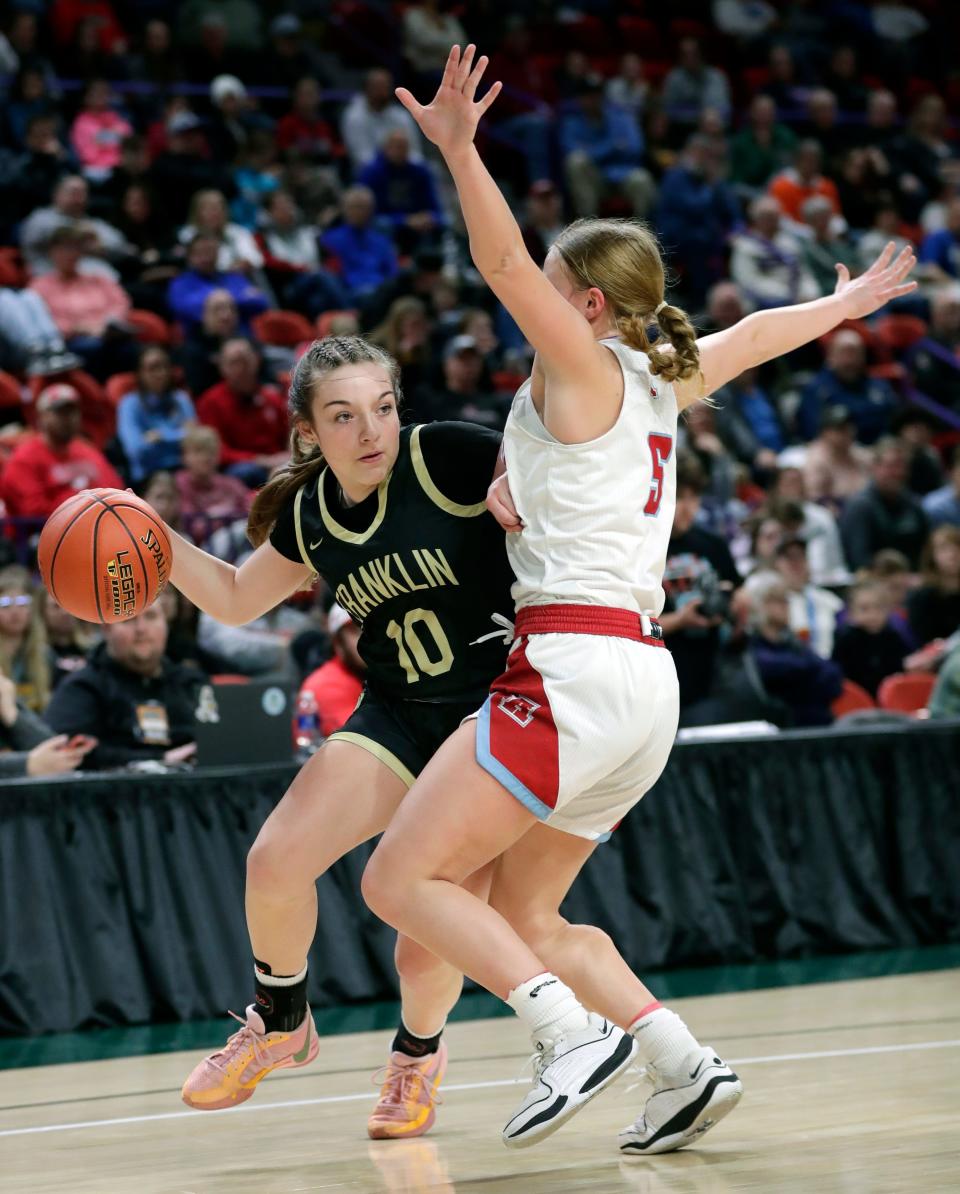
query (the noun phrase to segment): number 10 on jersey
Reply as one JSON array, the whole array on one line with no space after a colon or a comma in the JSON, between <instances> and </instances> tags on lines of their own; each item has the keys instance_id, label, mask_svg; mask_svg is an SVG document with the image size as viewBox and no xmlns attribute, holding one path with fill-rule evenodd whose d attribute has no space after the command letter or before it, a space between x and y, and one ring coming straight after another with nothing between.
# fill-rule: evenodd
<instances>
[{"instance_id":1,"label":"number 10 on jersey","mask_svg":"<svg viewBox=\"0 0 960 1194\"><path fill-rule=\"evenodd\" d=\"M402 629L397 621L391 620L386 629L387 636L397 644L399 662L405 673L408 684L416 683L422 675L437 676L449 671L453 663L453 652L437 616L433 611L417 608L407 611L404 617ZM438 658L431 659L417 630L421 625L430 632Z\"/></svg>"}]
</instances>

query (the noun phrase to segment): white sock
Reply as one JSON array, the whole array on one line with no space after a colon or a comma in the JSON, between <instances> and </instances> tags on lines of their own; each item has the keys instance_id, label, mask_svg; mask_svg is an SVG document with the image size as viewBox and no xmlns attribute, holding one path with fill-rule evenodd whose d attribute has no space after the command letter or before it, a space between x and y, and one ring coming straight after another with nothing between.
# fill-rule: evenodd
<instances>
[{"instance_id":1,"label":"white sock","mask_svg":"<svg viewBox=\"0 0 960 1194\"><path fill-rule=\"evenodd\" d=\"M652 1006L652 1010L642 1012L629 1026L628 1030L638 1042L641 1061L654 1066L661 1072L673 1073L679 1070L687 1056L700 1046L680 1017L668 1009L657 1004Z\"/></svg>"},{"instance_id":2,"label":"white sock","mask_svg":"<svg viewBox=\"0 0 960 1194\"><path fill-rule=\"evenodd\" d=\"M287 987L292 986L302 981L306 975L308 966L305 964L301 971L294 975L290 976L277 976L265 973L255 966L255 975L257 980L266 986L281 987Z\"/></svg>"},{"instance_id":3,"label":"white sock","mask_svg":"<svg viewBox=\"0 0 960 1194\"><path fill-rule=\"evenodd\" d=\"M586 1010L580 1005L571 989L552 973L545 971L510 991L506 1000L535 1037L547 1030L577 1031L586 1028L589 1023Z\"/></svg>"}]
</instances>

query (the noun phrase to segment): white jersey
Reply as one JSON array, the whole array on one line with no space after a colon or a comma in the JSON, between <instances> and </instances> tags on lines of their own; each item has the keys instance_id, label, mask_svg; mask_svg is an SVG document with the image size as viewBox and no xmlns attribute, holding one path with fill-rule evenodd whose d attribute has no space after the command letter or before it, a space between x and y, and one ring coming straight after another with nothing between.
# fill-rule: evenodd
<instances>
[{"instance_id":1,"label":"white jersey","mask_svg":"<svg viewBox=\"0 0 960 1194\"><path fill-rule=\"evenodd\" d=\"M504 433L505 456L513 500L524 525L523 533L507 535L508 556L517 578L512 591L517 608L550 603L598 604L631 610L639 614L659 615L665 602L662 581L676 502L675 442L678 413L674 386L651 374L647 355L613 338L602 342L618 357L624 377L623 405L616 422L604 435L582 444L562 444L547 431L532 402L530 379L517 391Z\"/></svg>"}]
</instances>

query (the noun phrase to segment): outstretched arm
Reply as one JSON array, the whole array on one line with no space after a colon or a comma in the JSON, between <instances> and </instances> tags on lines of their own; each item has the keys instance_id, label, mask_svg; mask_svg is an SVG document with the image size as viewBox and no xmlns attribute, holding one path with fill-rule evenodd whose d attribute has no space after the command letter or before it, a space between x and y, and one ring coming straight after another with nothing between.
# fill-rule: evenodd
<instances>
[{"instance_id":1,"label":"outstretched arm","mask_svg":"<svg viewBox=\"0 0 960 1194\"><path fill-rule=\"evenodd\" d=\"M889 301L914 290L917 282L905 280L916 263L913 250L907 246L893 261L894 243L890 242L870 268L856 279L851 279L846 266L837 264L838 281L833 295L805 303L751 314L729 329L697 340L705 385L704 393L709 394L746 370L791 351L825 334L846 320L862 318L873 313ZM681 407L690 404L681 400Z\"/></svg>"},{"instance_id":2,"label":"outstretched arm","mask_svg":"<svg viewBox=\"0 0 960 1194\"><path fill-rule=\"evenodd\" d=\"M530 344L537 350L548 380L560 378L570 387L592 395L608 381L609 353L597 345L587 321L543 276L525 247L518 224L497 185L480 158L473 141L479 119L496 98L501 85L496 81L479 102L473 100L488 61L485 55L474 64L475 47L471 44L461 56L459 46L452 47L438 92L430 104L423 107L406 88L398 88L396 94L429 139L438 146L453 176L470 240L471 255L482 276L519 325Z\"/></svg>"}]
</instances>

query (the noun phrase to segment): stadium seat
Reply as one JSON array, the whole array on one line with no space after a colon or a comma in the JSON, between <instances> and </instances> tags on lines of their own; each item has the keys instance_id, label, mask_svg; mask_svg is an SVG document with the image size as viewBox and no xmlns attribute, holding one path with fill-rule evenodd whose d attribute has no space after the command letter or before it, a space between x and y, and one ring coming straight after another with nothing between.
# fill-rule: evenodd
<instances>
[{"instance_id":1,"label":"stadium seat","mask_svg":"<svg viewBox=\"0 0 960 1194\"><path fill-rule=\"evenodd\" d=\"M876 703L867 691L855 682L845 679L841 693L832 704L831 708L834 718L838 719L850 713L877 708Z\"/></svg>"},{"instance_id":2,"label":"stadium seat","mask_svg":"<svg viewBox=\"0 0 960 1194\"><path fill-rule=\"evenodd\" d=\"M143 343L150 344L168 345L171 340L171 331L165 320L151 311L136 309L131 309L127 314L127 321L135 327L137 339Z\"/></svg>"},{"instance_id":3,"label":"stadium seat","mask_svg":"<svg viewBox=\"0 0 960 1194\"><path fill-rule=\"evenodd\" d=\"M892 314L882 318L873 325L874 334L877 340L884 345L893 353L902 353L927 334L928 328L924 320L916 316Z\"/></svg>"},{"instance_id":4,"label":"stadium seat","mask_svg":"<svg viewBox=\"0 0 960 1194\"><path fill-rule=\"evenodd\" d=\"M884 709L910 713L916 713L926 708L936 682L936 677L929 673L900 673L887 677L881 684L878 693L878 705Z\"/></svg>"},{"instance_id":5,"label":"stadium seat","mask_svg":"<svg viewBox=\"0 0 960 1194\"><path fill-rule=\"evenodd\" d=\"M256 338L265 344L286 347L294 347L303 340L313 338L313 329L308 319L297 312L284 310L270 310L256 316L250 324Z\"/></svg>"},{"instance_id":6,"label":"stadium seat","mask_svg":"<svg viewBox=\"0 0 960 1194\"><path fill-rule=\"evenodd\" d=\"M212 674L211 679L214 685L232 685L249 683L250 677L241 674L233 673Z\"/></svg>"},{"instance_id":7,"label":"stadium seat","mask_svg":"<svg viewBox=\"0 0 960 1194\"><path fill-rule=\"evenodd\" d=\"M639 54L645 61L649 58L657 58L662 56L662 45L659 28L656 21L628 14L620 17L617 22L622 49Z\"/></svg>"},{"instance_id":8,"label":"stadium seat","mask_svg":"<svg viewBox=\"0 0 960 1194\"><path fill-rule=\"evenodd\" d=\"M27 285L27 275L19 248L4 245L0 250L0 287L15 289L20 289Z\"/></svg>"},{"instance_id":9,"label":"stadium seat","mask_svg":"<svg viewBox=\"0 0 960 1194\"><path fill-rule=\"evenodd\" d=\"M115 374L108 379L105 385L105 392L108 399L115 408L124 396L135 388L137 379L136 375L133 371Z\"/></svg>"}]
</instances>

